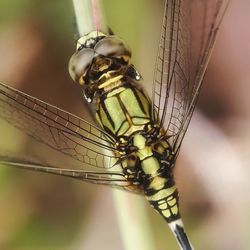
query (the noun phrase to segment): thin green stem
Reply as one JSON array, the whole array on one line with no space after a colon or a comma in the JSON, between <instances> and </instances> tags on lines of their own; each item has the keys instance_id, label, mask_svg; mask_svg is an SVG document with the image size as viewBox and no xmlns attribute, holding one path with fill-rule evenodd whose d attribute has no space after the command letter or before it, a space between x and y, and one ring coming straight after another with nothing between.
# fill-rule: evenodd
<instances>
[{"instance_id":1,"label":"thin green stem","mask_svg":"<svg viewBox=\"0 0 250 250\"><path fill-rule=\"evenodd\" d=\"M124 249L129 250L155 250L155 246L149 221L148 220L148 215L145 209L145 201L144 197L137 195L133 195L127 192L122 191L118 190L113 190L113 197L117 216L118 222L124 245Z\"/></svg>"},{"instance_id":2,"label":"thin green stem","mask_svg":"<svg viewBox=\"0 0 250 250\"><path fill-rule=\"evenodd\" d=\"M95 30L101 31L105 33L108 33L108 28L103 8L102 0L72 0L73 2L76 21L77 28L79 36L83 36L88 33Z\"/></svg>"}]
</instances>

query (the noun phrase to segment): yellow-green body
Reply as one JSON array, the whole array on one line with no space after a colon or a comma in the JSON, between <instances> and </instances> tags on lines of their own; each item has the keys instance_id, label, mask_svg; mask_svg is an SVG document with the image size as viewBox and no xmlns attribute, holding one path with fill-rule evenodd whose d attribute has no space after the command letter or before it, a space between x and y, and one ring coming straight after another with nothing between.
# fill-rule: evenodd
<instances>
[{"instance_id":1,"label":"yellow-green body","mask_svg":"<svg viewBox=\"0 0 250 250\"><path fill-rule=\"evenodd\" d=\"M174 182L172 170L175 162L175 155L170 145L167 140L165 133L159 124L151 103L140 86L138 81L142 78L133 65L129 64L131 53L129 49L123 41L115 36L108 36L98 31L95 31L78 40L77 52L72 58L70 62L70 72L73 79L84 86L84 94L87 101L94 103L94 111L96 119L105 132L109 134L113 139L116 150L115 154L119 159L124 175L129 182L133 183L137 183L137 187L142 189L150 204L169 222L177 220L180 218L178 207L178 193Z\"/></svg>"}]
</instances>

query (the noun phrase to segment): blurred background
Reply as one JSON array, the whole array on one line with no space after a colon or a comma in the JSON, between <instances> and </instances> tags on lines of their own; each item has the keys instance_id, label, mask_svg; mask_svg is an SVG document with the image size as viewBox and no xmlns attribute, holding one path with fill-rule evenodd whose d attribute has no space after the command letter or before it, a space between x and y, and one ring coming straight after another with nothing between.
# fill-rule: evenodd
<instances>
[{"instance_id":1,"label":"blurred background","mask_svg":"<svg viewBox=\"0 0 250 250\"><path fill-rule=\"evenodd\" d=\"M215 250L250 249L249 175L250 149L250 100L249 96L250 62L250 43L249 18L250 2L246 0L238 0L231 3L223 22L218 40L206 74L198 105L185 139L176 167L176 179L181 197L181 209L186 229L196 249ZM30 172L1 166L0 171L0 249L6 250L65 249L127 249L120 229L118 213L111 189L87 184L61 177ZM0 1L0 80L29 94L78 115L85 115L78 86L72 82L68 74L68 61L75 49L74 34L73 8L70 0L50 1L27 0ZM133 52L133 62L141 73L146 82L152 81L162 12L162 1L143 0L133 1L104 0L108 22L114 32L126 40ZM163 220L148 205L144 198L129 194L126 200L129 206L138 202L147 215L146 219L149 230L144 234L149 236L153 250L178 249L174 239ZM26 151L33 150L21 133L11 128L8 123L0 120L0 145L7 151L14 148L22 154L24 146ZM40 157L51 157L50 152L43 150Z\"/></svg>"}]
</instances>

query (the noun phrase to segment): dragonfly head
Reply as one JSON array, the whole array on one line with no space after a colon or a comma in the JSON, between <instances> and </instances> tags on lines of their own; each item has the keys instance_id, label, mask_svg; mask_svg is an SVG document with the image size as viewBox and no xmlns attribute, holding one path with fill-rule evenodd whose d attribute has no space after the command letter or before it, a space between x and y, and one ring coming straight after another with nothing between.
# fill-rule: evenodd
<instances>
[{"instance_id":1,"label":"dragonfly head","mask_svg":"<svg viewBox=\"0 0 250 250\"><path fill-rule=\"evenodd\" d=\"M109 78L117 76L122 69L123 68L128 65L131 55L130 49L127 46L121 39L117 37L112 35L108 36L100 32L94 31L82 37L78 40L76 52L72 56L69 63L69 72L73 80L78 83L82 85L88 85L96 83L105 76L105 81L108 75Z\"/></svg>"}]
</instances>

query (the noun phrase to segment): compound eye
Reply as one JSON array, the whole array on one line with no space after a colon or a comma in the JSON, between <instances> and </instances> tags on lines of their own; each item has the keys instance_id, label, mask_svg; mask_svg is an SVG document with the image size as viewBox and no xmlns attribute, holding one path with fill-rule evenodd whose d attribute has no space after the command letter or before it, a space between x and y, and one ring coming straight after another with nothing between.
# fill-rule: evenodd
<instances>
[{"instance_id":1,"label":"compound eye","mask_svg":"<svg viewBox=\"0 0 250 250\"><path fill-rule=\"evenodd\" d=\"M68 65L70 75L73 80L78 83L82 85L84 84L84 77L86 74L88 70L91 65L92 61L94 57L94 53L93 49L88 48L84 48L84 49L78 51L73 54L69 62L69 67Z\"/></svg>"},{"instance_id":2,"label":"compound eye","mask_svg":"<svg viewBox=\"0 0 250 250\"><path fill-rule=\"evenodd\" d=\"M113 36L109 36L104 38L97 43L94 49L97 54L109 57L114 57L120 59L120 58L124 60L126 62L128 62L131 57L131 53L129 49L122 40L117 37Z\"/></svg>"}]
</instances>

